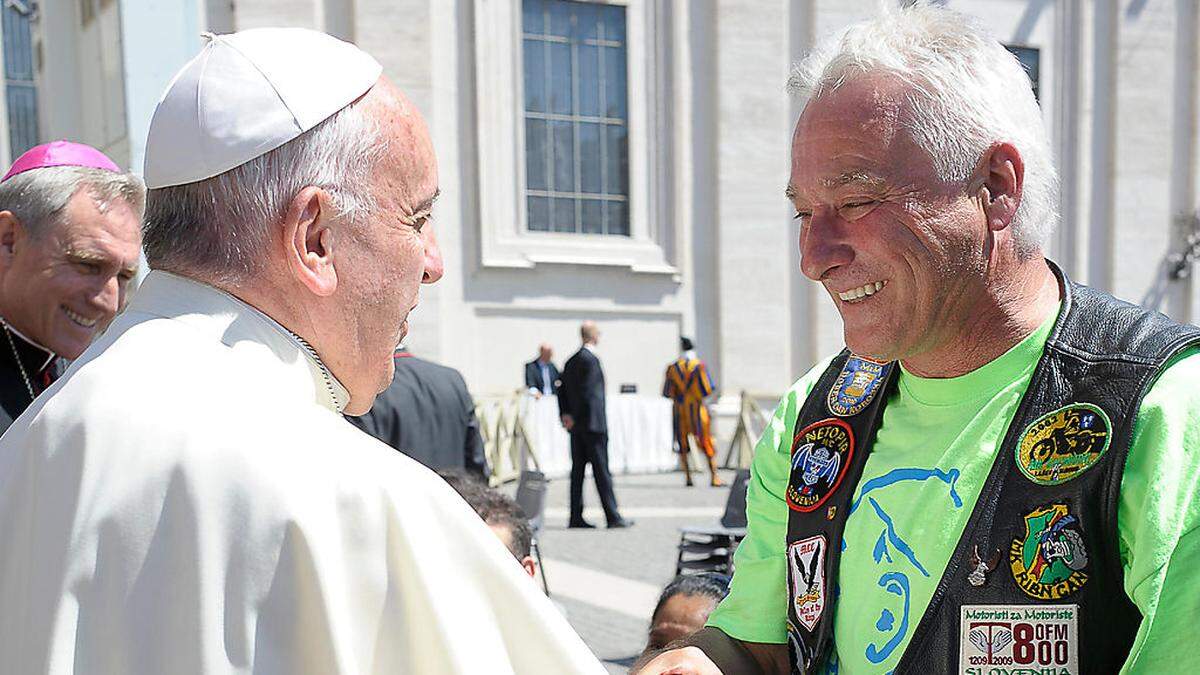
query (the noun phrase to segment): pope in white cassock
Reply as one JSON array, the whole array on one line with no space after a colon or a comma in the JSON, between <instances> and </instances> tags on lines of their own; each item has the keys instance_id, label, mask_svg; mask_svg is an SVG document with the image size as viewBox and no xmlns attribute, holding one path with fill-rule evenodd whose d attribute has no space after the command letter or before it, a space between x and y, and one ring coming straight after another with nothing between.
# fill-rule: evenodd
<instances>
[{"instance_id":1,"label":"pope in white cassock","mask_svg":"<svg viewBox=\"0 0 1200 675\"><path fill-rule=\"evenodd\" d=\"M152 271L122 317L0 438L0 673L260 673L603 673L597 661L473 511L435 475L346 423L339 413L362 414L391 380L393 355L422 282L435 282L443 270L430 213L438 191L433 148L422 116L365 52L328 36L300 29L260 29L214 38L178 73L154 112L146 150L147 207L144 244Z\"/></svg>"}]
</instances>

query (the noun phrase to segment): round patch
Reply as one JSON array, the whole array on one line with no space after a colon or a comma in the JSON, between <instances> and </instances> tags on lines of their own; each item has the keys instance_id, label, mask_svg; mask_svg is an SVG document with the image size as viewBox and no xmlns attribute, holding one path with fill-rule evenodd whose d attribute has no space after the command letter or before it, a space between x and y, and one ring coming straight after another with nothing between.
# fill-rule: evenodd
<instances>
[{"instance_id":1,"label":"round patch","mask_svg":"<svg viewBox=\"0 0 1200 675\"><path fill-rule=\"evenodd\" d=\"M1109 419L1102 409L1092 404L1076 403L1042 415L1025 429L1015 449L1016 462L1022 473L1033 482L1040 485L1057 485L1077 477L1099 461L1109 445L1111 425Z\"/></svg>"},{"instance_id":2,"label":"round patch","mask_svg":"<svg viewBox=\"0 0 1200 675\"><path fill-rule=\"evenodd\" d=\"M886 365L856 356L850 356L846 362L833 386L828 393L827 404L830 411L837 416L844 417L855 415L868 407L875 396L884 379L884 369Z\"/></svg>"},{"instance_id":3,"label":"round patch","mask_svg":"<svg viewBox=\"0 0 1200 675\"><path fill-rule=\"evenodd\" d=\"M1066 504L1052 504L1033 511L1025 516L1025 533L1012 541L1009 554L1014 579L1023 592L1032 597L1043 600L1057 600L1080 589L1089 578L1084 570L1088 562L1088 557L1077 517L1070 514Z\"/></svg>"},{"instance_id":4,"label":"round patch","mask_svg":"<svg viewBox=\"0 0 1200 675\"><path fill-rule=\"evenodd\" d=\"M837 489L849 466L854 450L853 432L847 423L838 419L830 418L811 424L795 434L791 450L791 472L786 494L786 500L789 507L800 512L813 512Z\"/></svg>"}]
</instances>

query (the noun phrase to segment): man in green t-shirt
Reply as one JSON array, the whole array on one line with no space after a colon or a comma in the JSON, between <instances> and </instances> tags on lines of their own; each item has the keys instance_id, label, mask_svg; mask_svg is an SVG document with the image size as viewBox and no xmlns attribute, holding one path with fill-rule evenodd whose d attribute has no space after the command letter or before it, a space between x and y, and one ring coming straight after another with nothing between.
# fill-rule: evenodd
<instances>
[{"instance_id":1,"label":"man in green t-shirt","mask_svg":"<svg viewBox=\"0 0 1200 675\"><path fill-rule=\"evenodd\" d=\"M852 453L807 455L804 431L796 425L808 400L832 360L819 363L784 396L757 446L748 493L748 534L738 550L731 593L712 614L705 629L654 659L639 672L657 674L801 672L789 659L789 635L814 629L827 614L831 639L812 667L839 674L916 672L906 651L919 629L956 636L940 648L980 655L957 673L1191 672L1200 670L1189 625L1200 613L1200 593L1193 579L1200 561L1200 350L1184 341L1153 372L1139 401L1138 392L1121 394L1134 403L1126 463L1112 470L1119 483L1115 527L1104 532L1119 564L1119 580L1104 592L1127 597L1131 612L1088 616L1077 592L1099 568L1104 546L1085 546L1073 505L1051 504L1024 512L1027 536L1011 537L983 550L960 548L978 504L1000 500L988 478L1011 441L1057 442L1031 425L1019 436L1008 435L1039 375L1039 363L1068 313L1071 293L1042 255L1057 218L1057 179L1040 111L1020 64L972 19L942 8L919 5L884 13L818 49L795 70L789 88L807 100L792 141L792 170L786 192L797 213L802 273L825 286L842 316L846 346L857 364L895 364L891 386L880 387L872 373L828 393L835 417L834 394L864 405L878 392L882 405L860 476L840 485ZM1071 621L1026 624L1026 634L1011 624L977 622L959 632L959 612L925 615L943 586L993 588L1004 574L1021 587L1029 607L1063 610ZM789 557L789 517L799 509L792 487L806 483L814 504L846 489L845 514L829 507L828 520L844 519L838 569L827 590L815 581L822 564L814 544ZM1109 620L1131 622L1130 645L1111 666L1080 669L1079 634ZM1075 419L1071 441L1114 429L1104 412L1087 403L1073 403L1038 419ZM1018 451L1015 460L1030 481L1016 490L1056 486L1087 472L1086 464L1047 473ZM788 591L789 564L792 576L808 582L808 595ZM1019 667L1030 662L1056 664L1045 671ZM1030 643L1033 631L1056 639ZM1095 462L1110 446L1107 440L1088 462ZM789 609L804 626L789 625ZM943 580L951 564L957 576Z\"/></svg>"}]
</instances>

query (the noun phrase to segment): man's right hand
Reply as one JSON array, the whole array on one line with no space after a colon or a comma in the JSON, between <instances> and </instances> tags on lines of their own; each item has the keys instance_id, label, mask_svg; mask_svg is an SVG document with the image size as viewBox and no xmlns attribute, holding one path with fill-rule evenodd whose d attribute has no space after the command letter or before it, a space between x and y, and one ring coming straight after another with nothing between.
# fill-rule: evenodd
<instances>
[{"instance_id":1,"label":"man's right hand","mask_svg":"<svg viewBox=\"0 0 1200 675\"><path fill-rule=\"evenodd\" d=\"M561 416L561 421L564 428L569 432L571 431L574 425L574 421L571 415L565 414Z\"/></svg>"},{"instance_id":2,"label":"man's right hand","mask_svg":"<svg viewBox=\"0 0 1200 675\"><path fill-rule=\"evenodd\" d=\"M699 648L692 646L687 646L662 653L650 661L643 667L636 671L637 675L723 675L715 663Z\"/></svg>"}]
</instances>

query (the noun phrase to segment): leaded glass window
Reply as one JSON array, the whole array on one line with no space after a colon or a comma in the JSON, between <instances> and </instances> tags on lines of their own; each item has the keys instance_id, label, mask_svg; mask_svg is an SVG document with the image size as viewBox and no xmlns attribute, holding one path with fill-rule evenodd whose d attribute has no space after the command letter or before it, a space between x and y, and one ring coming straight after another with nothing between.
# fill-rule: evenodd
<instances>
[{"instance_id":1,"label":"leaded glass window","mask_svg":"<svg viewBox=\"0 0 1200 675\"><path fill-rule=\"evenodd\" d=\"M629 215L628 129L625 6L559 0L523 0L523 48L527 226L530 231L622 235L630 234Z\"/></svg>"}]
</instances>

